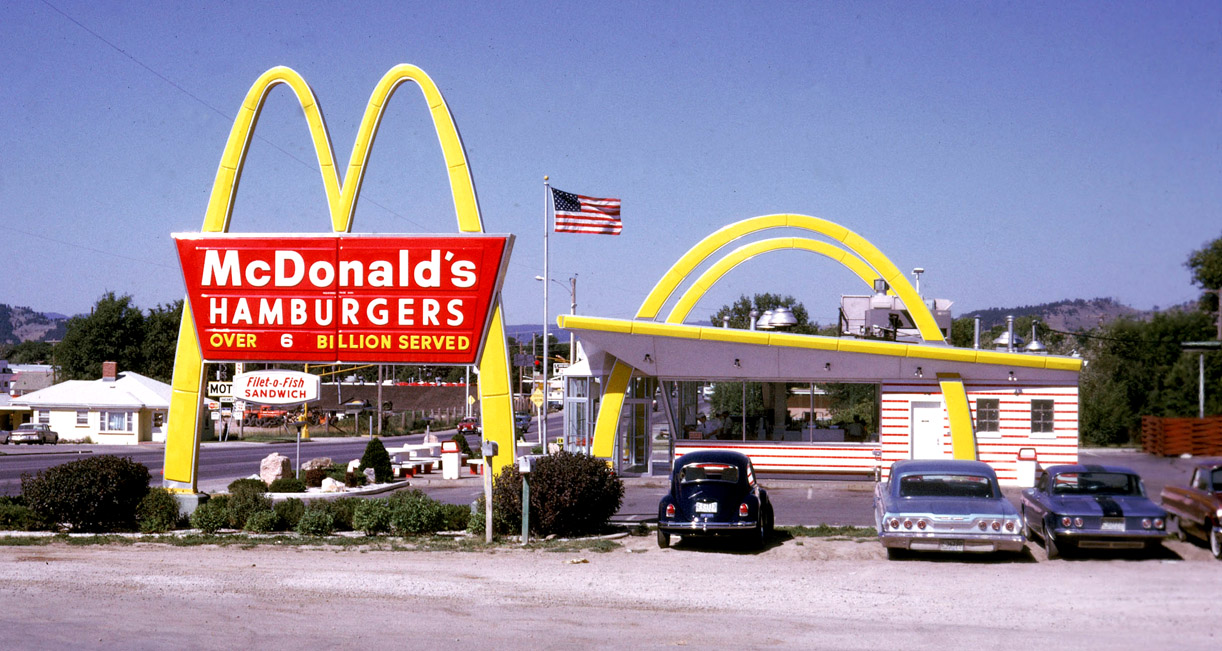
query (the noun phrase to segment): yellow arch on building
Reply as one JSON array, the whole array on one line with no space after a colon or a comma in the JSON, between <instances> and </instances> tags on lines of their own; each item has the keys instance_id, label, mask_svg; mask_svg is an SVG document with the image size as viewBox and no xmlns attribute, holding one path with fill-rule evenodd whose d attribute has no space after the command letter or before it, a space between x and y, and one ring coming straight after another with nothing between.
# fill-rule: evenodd
<instances>
[{"instance_id":1,"label":"yellow arch on building","mask_svg":"<svg viewBox=\"0 0 1222 651\"><path fill-rule=\"evenodd\" d=\"M636 318L653 320L676 289L698 267L728 243L745 236L774 228L793 228L815 232L844 244L847 250L813 240L803 240L828 247L812 246L808 249L834 259L851 270L864 280L871 275L884 278L894 293L902 299L925 343L946 344L931 312L904 274L876 247L863 237L840 225L817 217L792 214L776 214L751 218L727 225L706 237L686 252L662 277L639 308ZM614 365L600 404L592 452L601 458L611 456L632 368L618 359ZM667 323L681 323L701 296L734 266L758 255L785 247L781 245L787 238L778 238L746 245L730 253L703 274L680 299L666 319ZM946 401L951 431L954 458L976 459L975 435L965 388L960 378L949 377L939 379Z\"/></svg>"},{"instance_id":2,"label":"yellow arch on building","mask_svg":"<svg viewBox=\"0 0 1222 651\"><path fill-rule=\"evenodd\" d=\"M453 195L459 232L483 232L476 194L462 142L445 100L432 80L416 66L401 64L388 71L374 89L362 119L343 184L339 180L328 132L320 108L311 88L297 72L287 67L275 67L262 74L248 91L233 125L221 159L201 232L228 232L241 172L262 107L272 88L284 84L293 91L302 109L314 144L334 232L350 232L363 175L388 99L401 84L412 80L422 89L441 145ZM184 310L177 347L166 443L165 480L168 487L185 492L197 491L198 439L201 397L205 380L201 355L190 310ZM494 471L514 462L514 431L509 366L500 299L496 297L483 354L479 362L481 398L485 437L497 442L504 453L495 458Z\"/></svg>"}]
</instances>

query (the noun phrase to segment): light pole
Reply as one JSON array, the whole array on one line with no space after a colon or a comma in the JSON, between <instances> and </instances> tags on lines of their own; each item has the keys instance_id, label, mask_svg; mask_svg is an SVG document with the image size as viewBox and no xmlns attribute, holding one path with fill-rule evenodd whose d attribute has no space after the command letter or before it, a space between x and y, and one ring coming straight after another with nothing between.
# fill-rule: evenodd
<instances>
[{"instance_id":1,"label":"light pole","mask_svg":"<svg viewBox=\"0 0 1222 651\"><path fill-rule=\"evenodd\" d=\"M576 293L577 273L569 278L570 284L568 287L556 279L547 279L563 287L570 293L570 315L575 315L576 305ZM575 335L571 330L570 335L569 362L571 364L575 362ZM535 281L543 281L544 277L536 274Z\"/></svg>"}]
</instances>

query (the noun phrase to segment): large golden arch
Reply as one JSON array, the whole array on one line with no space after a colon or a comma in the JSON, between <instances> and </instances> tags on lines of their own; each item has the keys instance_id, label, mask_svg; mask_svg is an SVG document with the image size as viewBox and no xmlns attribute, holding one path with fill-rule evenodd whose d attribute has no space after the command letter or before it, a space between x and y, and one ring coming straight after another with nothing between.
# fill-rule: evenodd
<instances>
[{"instance_id":1,"label":"large golden arch","mask_svg":"<svg viewBox=\"0 0 1222 651\"><path fill-rule=\"evenodd\" d=\"M692 284L676 304L666 319L666 323L682 323L697 301L734 266L762 254L787 248L798 248L811 251L837 261L869 284L880 276L904 302L923 340L927 343L946 345L932 313L903 273L876 247L863 237L842 226L817 217L792 214L776 214L751 218L730 224L712 233L687 251L662 277L639 308L636 319L654 320L668 299L692 272L727 244L739 238L770 229L789 228L810 231L844 244L845 250L824 242L802 238L778 238L756 242L736 249L714 264ZM592 452L597 456L612 457L624 398L632 373L631 365L616 360L604 391L597 418ZM945 397L954 458L976 459L974 427L965 388L959 376L947 374L938 378ZM727 333L733 339L738 333Z\"/></svg>"},{"instance_id":2,"label":"large golden arch","mask_svg":"<svg viewBox=\"0 0 1222 651\"><path fill-rule=\"evenodd\" d=\"M228 232L234 200L250 141L266 98L274 86L286 85L293 91L303 111L316 152L334 232L350 232L366 164L389 98L401 84L413 80L423 92L440 142L455 205L459 232L483 232L478 203L463 144L444 98L432 80L416 66L401 64L388 71L375 87L364 114L343 182L338 178L330 137L312 89L296 71L286 67L274 67L259 77L248 92L233 125L221 159L201 232ZM190 311L184 310L177 347L167 432L164 476L167 487L182 492L196 492L201 396L205 382L203 364ZM514 434L509 365L500 298L496 297L483 354L479 362L479 383L485 438L496 441L503 452L494 459L494 473L514 461Z\"/></svg>"}]
</instances>

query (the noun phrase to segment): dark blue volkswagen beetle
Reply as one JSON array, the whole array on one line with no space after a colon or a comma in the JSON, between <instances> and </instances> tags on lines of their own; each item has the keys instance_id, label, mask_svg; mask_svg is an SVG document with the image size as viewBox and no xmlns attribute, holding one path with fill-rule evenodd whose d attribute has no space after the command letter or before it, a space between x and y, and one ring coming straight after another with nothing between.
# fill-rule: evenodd
<instances>
[{"instance_id":1,"label":"dark blue volkswagen beetle","mask_svg":"<svg viewBox=\"0 0 1222 651\"><path fill-rule=\"evenodd\" d=\"M677 459L671 477L669 493L660 500L658 516L658 545L663 548L669 547L671 535L690 536L732 535L746 538L762 549L773 532L774 513L766 491L758 484L749 457L737 452L720 450L706 450L688 453Z\"/></svg>"},{"instance_id":2,"label":"dark blue volkswagen beetle","mask_svg":"<svg viewBox=\"0 0 1222 651\"><path fill-rule=\"evenodd\" d=\"M1046 557L1052 560L1070 547L1087 548L1134 549L1157 547L1168 535L1165 525L1167 512L1148 499L1141 478L1129 468L1117 466L1083 465L1055 465L1047 468L1039 477L1035 486L1022 492L1022 518L1028 538L1038 537L1043 540Z\"/></svg>"}]
</instances>

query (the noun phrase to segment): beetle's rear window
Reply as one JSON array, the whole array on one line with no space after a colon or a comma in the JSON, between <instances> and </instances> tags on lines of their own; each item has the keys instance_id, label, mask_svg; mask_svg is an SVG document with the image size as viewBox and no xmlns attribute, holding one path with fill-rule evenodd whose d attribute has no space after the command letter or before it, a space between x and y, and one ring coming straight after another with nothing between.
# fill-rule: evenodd
<instances>
[{"instance_id":1,"label":"beetle's rear window","mask_svg":"<svg viewBox=\"0 0 1222 651\"><path fill-rule=\"evenodd\" d=\"M915 474L902 476L899 481L899 496L904 497L955 497L988 498L996 497L991 480L987 477L976 475L940 474Z\"/></svg>"},{"instance_id":2,"label":"beetle's rear window","mask_svg":"<svg viewBox=\"0 0 1222 651\"><path fill-rule=\"evenodd\" d=\"M1139 480L1136 476L1125 473L1101 472L1084 472L1080 473L1065 473L1057 474L1053 479L1052 493L1060 495L1142 495L1143 491Z\"/></svg>"},{"instance_id":3,"label":"beetle's rear window","mask_svg":"<svg viewBox=\"0 0 1222 651\"><path fill-rule=\"evenodd\" d=\"M685 466L680 469L679 478L681 483L716 481L731 483L737 483L739 478L739 470L737 466L725 464L711 463L698 463Z\"/></svg>"}]
</instances>

